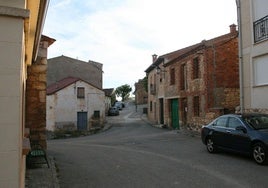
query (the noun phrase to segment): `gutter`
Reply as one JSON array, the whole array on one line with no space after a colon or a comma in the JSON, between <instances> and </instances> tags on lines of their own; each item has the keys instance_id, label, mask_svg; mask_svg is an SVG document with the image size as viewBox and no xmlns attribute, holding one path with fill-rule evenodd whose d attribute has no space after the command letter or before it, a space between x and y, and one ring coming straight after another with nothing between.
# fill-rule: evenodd
<instances>
[{"instance_id":1,"label":"gutter","mask_svg":"<svg viewBox=\"0 0 268 188\"><path fill-rule=\"evenodd\" d=\"M51 0L40 0L39 9L38 13L39 11L37 25L35 36L35 39L33 49L33 55L32 60L35 61L36 61L38 54L39 45L41 38L42 33L45 22L46 17L49 4L49 1Z\"/></svg>"},{"instance_id":2,"label":"gutter","mask_svg":"<svg viewBox=\"0 0 268 188\"><path fill-rule=\"evenodd\" d=\"M243 68L243 63L242 44L242 31L241 14L241 2L240 0L236 0L237 10L237 18L238 26L239 36L238 34L239 40L239 70L240 88L240 113L243 113L244 111L244 76L243 72L244 66Z\"/></svg>"}]
</instances>

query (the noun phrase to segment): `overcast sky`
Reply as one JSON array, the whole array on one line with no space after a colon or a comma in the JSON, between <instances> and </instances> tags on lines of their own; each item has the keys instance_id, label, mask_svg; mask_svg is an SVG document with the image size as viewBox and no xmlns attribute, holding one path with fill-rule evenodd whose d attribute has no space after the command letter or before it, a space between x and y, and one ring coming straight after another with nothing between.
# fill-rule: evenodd
<instances>
[{"instance_id":1,"label":"overcast sky","mask_svg":"<svg viewBox=\"0 0 268 188\"><path fill-rule=\"evenodd\" d=\"M50 0L49 8L47 14L43 34L55 39L55 43L49 47L48 56L50 58L63 55L85 61L92 60L103 64L103 88L115 88L124 84L128 84L133 87L134 83L145 76L144 70L152 63L152 54L162 55L200 42L205 39L207 40L228 33L230 24L237 24L236 5L235 0Z\"/></svg>"}]
</instances>

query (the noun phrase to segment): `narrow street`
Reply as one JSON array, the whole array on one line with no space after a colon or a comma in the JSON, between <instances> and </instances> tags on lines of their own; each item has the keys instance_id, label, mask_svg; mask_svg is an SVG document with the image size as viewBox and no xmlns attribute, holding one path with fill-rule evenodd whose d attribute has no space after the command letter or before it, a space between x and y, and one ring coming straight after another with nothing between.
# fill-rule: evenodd
<instances>
[{"instance_id":1,"label":"narrow street","mask_svg":"<svg viewBox=\"0 0 268 188\"><path fill-rule=\"evenodd\" d=\"M134 105L129 104L121 111L119 116L107 117L108 122L113 126L110 129L104 132L90 136L59 140L52 140L48 141L48 154L54 156L59 170L59 179L61 187L66 188L125 188L149 188L185 187L189 188L200 187L244 187L259 187L257 188L267 187L268 183L268 170L267 166L260 166L255 164L252 159L242 156L224 153L214 154L209 154L198 136L192 136L182 131L171 130L156 128L141 120L141 113L136 113Z\"/></svg>"}]
</instances>

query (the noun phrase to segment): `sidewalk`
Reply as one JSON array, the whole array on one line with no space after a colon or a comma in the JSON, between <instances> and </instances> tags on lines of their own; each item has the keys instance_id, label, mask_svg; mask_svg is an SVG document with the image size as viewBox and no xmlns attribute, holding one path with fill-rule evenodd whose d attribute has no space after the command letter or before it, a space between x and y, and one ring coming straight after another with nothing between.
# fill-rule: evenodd
<instances>
[{"instance_id":1,"label":"sidewalk","mask_svg":"<svg viewBox=\"0 0 268 188\"><path fill-rule=\"evenodd\" d=\"M42 165L38 165L36 168L26 169L26 174L25 187L28 188L60 188L59 183L57 175L57 170L54 159L52 157L48 157L48 160L50 167L49 169L46 164Z\"/></svg>"}]
</instances>

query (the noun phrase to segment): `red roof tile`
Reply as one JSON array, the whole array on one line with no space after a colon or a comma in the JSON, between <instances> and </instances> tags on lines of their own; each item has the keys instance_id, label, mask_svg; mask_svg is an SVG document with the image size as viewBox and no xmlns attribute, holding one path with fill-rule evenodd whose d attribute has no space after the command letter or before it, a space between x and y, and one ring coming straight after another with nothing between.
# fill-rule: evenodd
<instances>
[{"instance_id":1,"label":"red roof tile","mask_svg":"<svg viewBox=\"0 0 268 188\"><path fill-rule=\"evenodd\" d=\"M65 78L47 87L47 95L49 95L53 94L58 91L74 83L79 80L80 80L82 79L72 77L69 77Z\"/></svg>"}]
</instances>

